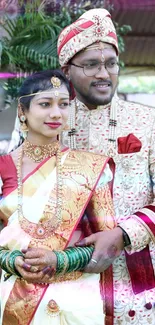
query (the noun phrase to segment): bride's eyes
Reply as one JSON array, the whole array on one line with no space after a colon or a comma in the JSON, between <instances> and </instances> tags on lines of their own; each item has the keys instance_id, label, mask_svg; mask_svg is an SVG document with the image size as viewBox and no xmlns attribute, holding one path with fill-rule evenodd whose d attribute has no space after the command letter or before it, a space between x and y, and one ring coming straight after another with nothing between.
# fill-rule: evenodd
<instances>
[{"instance_id":1,"label":"bride's eyes","mask_svg":"<svg viewBox=\"0 0 155 325\"><path fill-rule=\"evenodd\" d=\"M48 102L41 102L38 104L42 107L49 107L50 105L50 103Z\"/></svg>"},{"instance_id":2,"label":"bride's eyes","mask_svg":"<svg viewBox=\"0 0 155 325\"><path fill-rule=\"evenodd\" d=\"M43 107L47 108L51 106L52 108L52 103L48 102L39 102L41 103L37 103L42 107ZM69 102L61 102L57 104L59 105L58 106L61 108L67 108L69 106Z\"/></svg>"},{"instance_id":3,"label":"bride's eyes","mask_svg":"<svg viewBox=\"0 0 155 325\"><path fill-rule=\"evenodd\" d=\"M60 102L59 107L64 108L65 108L69 106L69 102L63 102L65 103L61 103Z\"/></svg>"}]
</instances>

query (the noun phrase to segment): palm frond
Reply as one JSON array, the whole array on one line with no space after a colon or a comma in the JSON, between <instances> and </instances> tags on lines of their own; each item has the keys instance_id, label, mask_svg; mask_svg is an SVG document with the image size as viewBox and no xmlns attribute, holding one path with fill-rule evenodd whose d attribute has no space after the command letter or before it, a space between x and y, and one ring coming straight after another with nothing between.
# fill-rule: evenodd
<instances>
[{"instance_id":1,"label":"palm frond","mask_svg":"<svg viewBox=\"0 0 155 325\"><path fill-rule=\"evenodd\" d=\"M5 31L6 31L9 36L10 40L14 35L14 34L16 26L16 22L15 20L7 19L5 22L4 26L3 27Z\"/></svg>"},{"instance_id":2,"label":"palm frond","mask_svg":"<svg viewBox=\"0 0 155 325\"><path fill-rule=\"evenodd\" d=\"M50 68L54 68L58 67L58 61L56 48L57 38L56 36L55 38L47 41L42 44L42 46L37 42L30 43L25 45L21 45L14 46L10 48L10 51L15 52L13 53L17 55L24 60L25 64L25 66L23 62L23 66L26 68L28 62L32 64L38 64L39 67L40 65L40 69ZM16 60L16 65L20 64L19 63L19 58L17 62Z\"/></svg>"}]
</instances>

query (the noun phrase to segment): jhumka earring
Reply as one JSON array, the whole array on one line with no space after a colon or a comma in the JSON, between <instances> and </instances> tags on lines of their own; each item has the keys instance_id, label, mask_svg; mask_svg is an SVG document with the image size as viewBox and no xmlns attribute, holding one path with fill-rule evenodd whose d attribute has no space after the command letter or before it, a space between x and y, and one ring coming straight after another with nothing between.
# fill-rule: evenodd
<instances>
[{"instance_id":1,"label":"jhumka earring","mask_svg":"<svg viewBox=\"0 0 155 325\"><path fill-rule=\"evenodd\" d=\"M21 121L20 126L22 132L28 132L28 128L25 122L26 122L26 117L23 115L20 116L20 123Z\"/></svg>"},{"instance_id":2,"label":"jhumka earring","mask_svg":"<svg viewBox=\"0 0 155 325\"><path fill-rule=\"evenodd\" d=\"M20 126L21 130L23 133L27 133L28 132L28 128L26 124L26 117L23 113L22 108L20 102L18 105L18 114L20 122Z\"/></svg>"}]
</instances>

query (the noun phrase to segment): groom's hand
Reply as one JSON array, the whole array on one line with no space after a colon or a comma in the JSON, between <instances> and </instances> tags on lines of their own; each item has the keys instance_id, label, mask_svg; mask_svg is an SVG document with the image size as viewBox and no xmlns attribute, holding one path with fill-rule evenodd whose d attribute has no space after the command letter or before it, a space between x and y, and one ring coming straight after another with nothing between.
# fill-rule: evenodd
<instances>
[{"instance_id":1,"label":"groom's hand","mask_svg":"<svg viewBox=\"0 0 155 325\"><path fill-rule=\"evenodd\" d=\"M121 229L122 228L117 227L111 230L102 231L91 235L85 238L76 244L76 246L88 246L93 244L95 247L92 257L89 263L85 268L84 271L88 273L100 273L106 270L121 253L124 247L123 238L123 233Z\"/></svg>"}]
</instances>

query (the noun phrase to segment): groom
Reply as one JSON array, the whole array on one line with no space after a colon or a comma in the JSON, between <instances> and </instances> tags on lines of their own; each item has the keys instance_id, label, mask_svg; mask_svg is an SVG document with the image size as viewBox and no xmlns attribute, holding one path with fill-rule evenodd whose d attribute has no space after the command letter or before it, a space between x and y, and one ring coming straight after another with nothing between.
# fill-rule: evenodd
<instances>
[{"instance_id":1,"label":"groom","mask_svg":"<svg viewBox=\"0 0 155 325\"><path fill-rule=\"evenodd\" d=\"M84 150L112 156L116 165L114 184L113 197L116 217L118 226L113 230L105 231L93 234L81 241L81 245L95 244L95 251L92 259L85 272L104 272L104 284L103 288L105 299L106 324L139 325L155 324L155 278L154 274L155 262L155 209L153 188L155 183L155 110L136 103L126 102L117 97L117 90L119 69L118 44L116 32L110 14L105 9L94 9L86 12L76 21L61 32L58 41L58 49L59 61L62 69L71 81L74 87L76 96L72 102L70 118L70 132L64 134L64 143L78 150ZM122 236L124 241L124 249L122 253L121 249ZM112 267L108 268L112 262Z\"/></svg>"}]
</instances>

